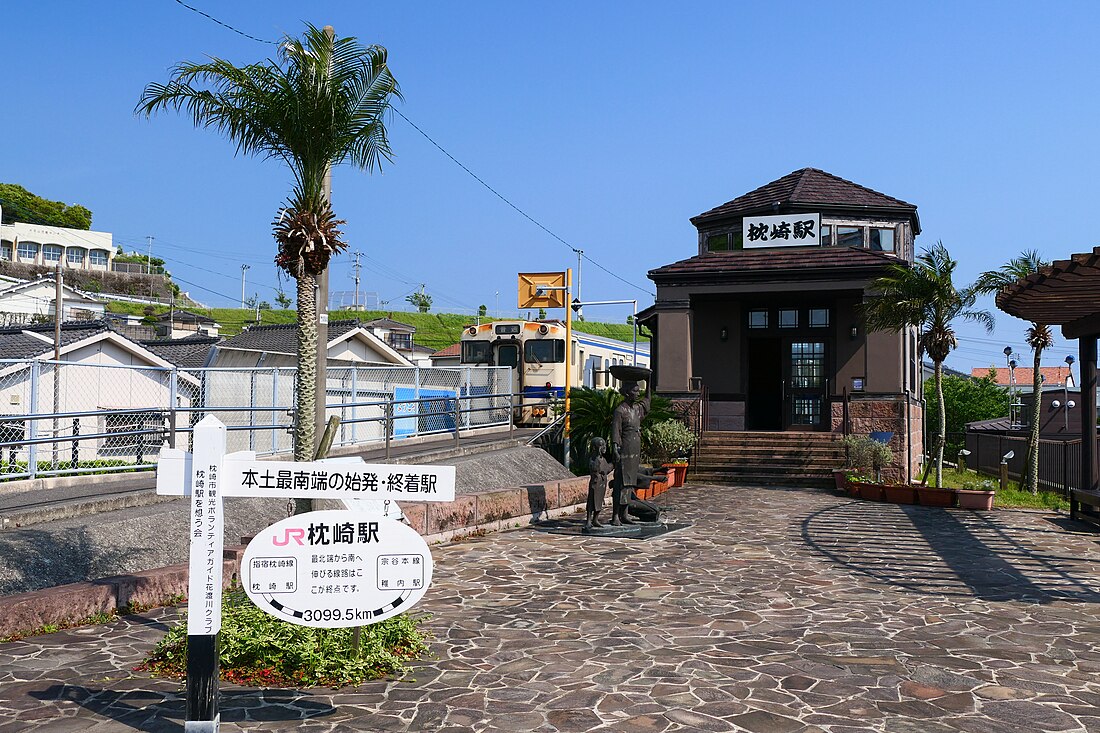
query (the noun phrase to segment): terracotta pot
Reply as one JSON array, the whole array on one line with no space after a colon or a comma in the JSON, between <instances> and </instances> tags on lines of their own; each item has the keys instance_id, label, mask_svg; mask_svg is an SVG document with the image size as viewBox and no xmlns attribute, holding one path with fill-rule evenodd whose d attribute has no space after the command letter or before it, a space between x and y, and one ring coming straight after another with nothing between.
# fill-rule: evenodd
<instances>
[{"instance_id":1,"label":"terracotta pot","mask_svg":"<svg viewBox=\"0 0 1100 733\"><path fill-rule=\"evenodd\" d=\"M943 489L930 487L918 486L917 489L919 504L923 506L938 507L954 507L956 502L957 492L953 489Z\"/></svg>"},{"instance_id":2,"label":"terracotta pot","mask_svg":"<svg viewBox=\"0 0 1100 733\"><path fill-rule=\"evenodd\" d=\"M971 490L960 489L956 491L958 498L958 504L959 508L967 509L992 510L995 491Z\"/></svg>"},{"instance_id":3,"label":"terracotta pot","mask_svg":"<svg viewBox=\"0 0 1100 733\"><path fill-rule=\"evenodd\" d=\"M856 482L860 498L872 501L884 501L885 497L884 492L884 487L878 484L861 482Z\"/></svg>"},{"instance_id":4,"label":"terracotta pot","mask_svg":"<svg viewBox=\"0 0 1100 733\"><path fill-rule=\"evenodd\" d=\"M835 486L838 491L844 491L849 490L849 483L847 479L847 471L843 469L834 469L832 473L834 477Z\"/></svg>"},{"instance_id":5,"label":"terracotta pot","mask_svg":"<svg viewBox=\"0 0 1100 733\"><path fill-rule=\"evenodd\" d=\"M914 487L907 485L895 485L884 485L883 488L886 502L901 504L917 504L917 492Z\"/></svg>"}]
</instances>

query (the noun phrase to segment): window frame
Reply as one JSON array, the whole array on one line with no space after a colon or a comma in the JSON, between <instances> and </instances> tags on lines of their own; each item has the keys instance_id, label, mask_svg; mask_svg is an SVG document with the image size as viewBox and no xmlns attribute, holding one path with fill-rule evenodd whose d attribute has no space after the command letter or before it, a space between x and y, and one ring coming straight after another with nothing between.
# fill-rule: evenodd
<instances>
[{"instance_id":1,"label":"window frame","mask_svg":"<svg viewBox=\"0 0 1100 733\"><path fill-rule=\"evenodd\" d=\"M102 250L88 249L88 264L95 266L107 266L109 263L109 256L106 251ZM102 258L102 261L97 261L97 258Z\"/></svg>"},{"instance_id":2,"label":"window frame","mask_svg":"<svg viewBox=\"0 0 1100 733\"><path fill-rule=\"evenodd\" d=\"M40 245L36 242L30 241L19 241L16 246L16 257L21 261L37 261L40 249ZM26 250L32 254L25 254Z\"/></svg>"},{"instance_id":3,"label":"window frame","mask_svg":"<svg viewBox=\"0 0 1100 733\"><path fill-rule=\"evenodd\" d=\"M868 232L868 237L867 246L871 251L875 251L893 254L897 252L897 232L895 227L871 226ZM880 241L878 247L874 246L875 235L883 232L890 232L890 249L885 249L881 247L881 236L879 237Z\"/></svg>"},{"instance_id":4,"label":"window frame","mask_svg":"<svg viewBox=\"0 0 1100 733\"><path fill-rule=\"evenodd\" d=\"M565 362L565 339L529 339L524 342L523 351L523 362L527 364L556 364ZM544 346L550 347L551 352L550 359L540 358L536 351Z\"/></svg>"},{"instance_id":5,"label":"window frame","mask_svg":"<svg viewBox=\"0 0 1100 733\"><path fill-rule=\"evenodd\" d=\"M807 326L810 328L827 328L830 326L831 318L830 308L822 308L812 307L808 309L807 318ZM824 323L815 323L814 318L814 313L824 313L825 316Z\"/></svg>"},{"instance_id":6,"label":"window frame","mask_svg":"<svg viewBox=\"0 0 1100 733\"><path fill-rule=\"evenodd\" d=\"M784 329L794 329L799 328L800 316L800 309L796 308L779 308L777 316L777 327ZM784 314L790 314L794 313L794 323L784 323Z\"/></svg>"},{"instance_id":7,"label":"window frame","mask_svg":"<svg viewBox=\"0 0 1100 733\"><path fill-rule=\"evenodd\" d=\"M853 247L866 248L867 244L866 227L855 225L836 225L836 242L835 246L842 247ZM841 230L851 230L845 234L851 235L857 233L859 236L859 243L855 244L843 242Z\"/></svg>"},{"instance_id":8,"label":"window frame","mask_svg":"<svg viewBox=\"0 0 1100 733\"><path fill-rule=\"evenodd\" d=\"M64 246L57 244L43 244L41 249L43 262L60 262L65 253L65 249ZM49 256L49 253L56 253L56 257Z\"/></svg>"},{"instance_id":9,"label":"window frame","mask_svg":"<svg viewBox=\"0 0 1100 733\"><path fill-rule=\"evenodd\" d=\"M87 261L87 249L80 247L73 246L71 247L66 247L65 255L67 264L72 265L78 265L83 266ZM74 261L72 257L74 253L79 254L80 259Z\"/></svg>"},{"instance_id":10,"label":"window frame","mask_svg":"<svg viewBox=\"0 0 1100 733\"><path fill-rule=\"evenodd\" d=\"M750 309L747 313L747 327L754 330L761 329L765 329L769 328L770 315L768 309ZM753 323L753 316L759 314L763 314L763 323L758 325Z\"/></svg>"}]
</instances>

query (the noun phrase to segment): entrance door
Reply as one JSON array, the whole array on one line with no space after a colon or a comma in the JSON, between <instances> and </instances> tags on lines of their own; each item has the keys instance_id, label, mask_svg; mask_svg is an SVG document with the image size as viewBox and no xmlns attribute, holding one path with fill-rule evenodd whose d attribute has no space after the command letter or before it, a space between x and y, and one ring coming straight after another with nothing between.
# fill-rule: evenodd
<instances>
[{"instance_id":1,"label":"entrance door","mask_svg":"<svg viewBox=\"0 0 1100 733\"><path fill-rule=\"evenodd\" d=\"M783 417L785 429L817 430L822 428L826 416L824 415L826 391L825 364L825 342L795 340L788 342L784 362L784 396Z\"/></svg>"},{"instance_id":2,"label":"entrance door","mask_svg":"<svg viewBox=\"0 0 1100 733\"><path fill-rule=\"evenodd\" d=\"M783 352L781 339L777 338L762 337L748 339L746 414L746 430L779 430L784 428L783 411Z\"/></svg>"}]
</instances>

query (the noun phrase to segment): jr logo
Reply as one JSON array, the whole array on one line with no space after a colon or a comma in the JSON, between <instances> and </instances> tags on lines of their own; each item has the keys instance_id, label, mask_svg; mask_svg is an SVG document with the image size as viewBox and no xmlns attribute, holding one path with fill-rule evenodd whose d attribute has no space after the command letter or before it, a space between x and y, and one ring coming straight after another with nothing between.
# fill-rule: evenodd
<instances>
[{"instance_id":1,"label":"jr logo","mask_svg":"<svg viewBox=\"0 0 1100 733\"><path fill-rule=\"evenodd\" d=\"M304 545L304 539L306 532L304 528L288 528L284 530L284 535L281 541L276 537L272 537L272 541L275 546L287 546L292 538L299 545Z\"/></svg>"}]
</instances>

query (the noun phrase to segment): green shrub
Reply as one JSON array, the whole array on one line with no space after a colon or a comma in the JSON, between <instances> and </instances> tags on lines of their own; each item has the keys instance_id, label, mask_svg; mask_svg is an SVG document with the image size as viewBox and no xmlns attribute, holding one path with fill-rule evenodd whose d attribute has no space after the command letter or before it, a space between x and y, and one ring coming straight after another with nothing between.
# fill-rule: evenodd
<instances>
[{"instance_id":1,"label":"green shrub","mask_svg":"<svg viewBox=\"0 0 1100 733\"><path fill-rule=\"evenodd\" d=\"M890 464L894 457L888 446L867 436L848 435L843 438L842 443L846 451L846 467L860 471L873 471L876 481L881 479L881 469Z\"/></svg>"},{"instance_id":2,"label":"green shrub","mask_svg":"<svg viewBox=\"0 0 1100 733\"><path fill-rule=\"evenodd\" d=\"M363 628L358 652L353 646L354 628L323 629L296 625L276 618L257 608L241 589L226 592L223 597L219 660L223 679L240 684L271 686L326 686L335 688L407 672L406 662L421 658L427 654L426 635L420 628L428 615L413 616L403 614ZM138 668L158 675L179 679L186 674L187 632L185 620L170 630Z\"/></svg>"},{"instance_id":3,"label":"green shrub","mask_svg":"<svg viewBox=\"0 0 1100 733\"><path fill-rule=\"evenodd\" d=\"M642 441L644 453L653 463L658 465L669 462L675 458L686 458L694 446L697 438L682 421L675 419L670 419L654 423L643 429Z\"/></svg>"}]
</instances>

